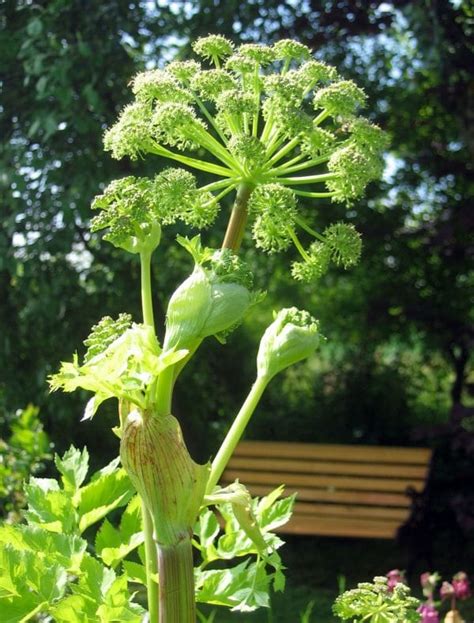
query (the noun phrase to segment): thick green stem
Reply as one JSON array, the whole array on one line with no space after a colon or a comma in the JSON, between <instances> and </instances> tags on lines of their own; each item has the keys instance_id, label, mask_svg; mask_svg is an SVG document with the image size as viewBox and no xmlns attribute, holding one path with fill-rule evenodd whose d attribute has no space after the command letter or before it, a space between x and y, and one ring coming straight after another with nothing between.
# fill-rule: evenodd
<instances>
[{"instance_id":1,"label":"thick green stem","mask_svg":"<svg viewBox=\"0 0 474 623\"><path fill-rule=\"evenodd\" d=\"M194 578L191 538L187 538L174 545L158 545L158 551L160 586L159 617L159 623L196 623L196 614L194 590Z\"/></svg>"},{"instance_id":2,"label":"thick green stem","mask_svg":"<svg viewBox=\"0 0 474 623\"><path fill-rule=\"evenodd\" d=\"M227 228L222 246L222 248L227 248L237 252L240 247L244 233L247 220L247 207L249 198L253 188L250 184L242 183L238 186L237 194Z\"/></svg>"},{"instance_id":3,"label":"thick green stem","mask_svg":"<svg viewBox=\"0 0 474 623\"><path fill-rule=\"evenodd\" d=\"M210 494L220 479L224 470L248 423L257 406L260 399L270 379L266 377L257 377L257 378L226 436L215 458L212 463L211 470L207 486L206 494Z\"/></svg>"},{"instance_id":4,"label":"thick green stem","mask_svg":"<svg viewBox=\"0 0 474 623\"><path fill-rule=\"evenodd\" d=\"M158 572L158 562L156 544L155 545L153 522L150 514L142 499L142 510L143 526L145 546L145 563L147 582L147 597L150 623L158 623L158 611L159 591L156 576ZM142 311L144 324L154 327L154 318L152 300L151 277L151 252L142 252L140 255L141 269L141 289Z\"/></svg>"}]
</instances>

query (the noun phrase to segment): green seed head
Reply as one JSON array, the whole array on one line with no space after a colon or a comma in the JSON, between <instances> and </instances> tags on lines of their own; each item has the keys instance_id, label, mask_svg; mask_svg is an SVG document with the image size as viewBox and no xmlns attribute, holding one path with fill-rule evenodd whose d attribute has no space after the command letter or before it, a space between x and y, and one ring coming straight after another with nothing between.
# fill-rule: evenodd
<instances>
[{"instance_id":1,"label":"green seed head","mask_svg":"<svg viewBox=\"0 0 474 623\"><path fill-rule=\"evenodd\" d=\"M193 227L205 228L215 221L219 208L218 202L241 185L254 189L249 207L253 237L258 248L269 253L282 252L293 244L303 259L293 264L292 275L303 280L323 274L327 267L328 248L330 260L346 267L354 263L351 255L331 247L298 210L300 198L317 206L320 200L351 204L362 196L368 184L381 176L383 169L382 153L389 143L382 130L358 114L366 102L366 94L353 81L343 79L334 68L312 57L310 49L297 41L285 39L271 46L245 43L237 47L221 35L210 35L196 40L193 50L212 67L206 69L197 61L174 61L163 68L139 73L131 83L136 102L125 108L118 121L105 135L105 145L117 159L127 155L135 159L149 153L217 177L209 180L203 190L170 169L152 181L159 201L155 210L163 224L180 220ZM258 211L252 204L259 196L259 188L266 203L261 201ZM312 244L315 239L326 244L325 248ZM169 183L163 178L168 175L177 182ZM127 231L128 224L122 221L123 231Z\"/></svg>"}]
</instances>

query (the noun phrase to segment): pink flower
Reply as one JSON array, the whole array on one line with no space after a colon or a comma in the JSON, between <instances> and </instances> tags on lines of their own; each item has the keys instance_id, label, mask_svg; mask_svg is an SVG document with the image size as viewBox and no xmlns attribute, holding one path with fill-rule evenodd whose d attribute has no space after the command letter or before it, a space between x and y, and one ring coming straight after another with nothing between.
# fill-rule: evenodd
<instances>
[{"instance_id":1,"label":"pink flower","mask_svg":"<svg viewBox=\"0 0 474 623\"><path fill-rule=\"evenodd\" d=\"M444 581L441 586L440 591L440 595L442 600L452 598L455 594L455 593L453 585L446 581Z\"/></svg>"},{"instance_id":2,"label":"pink flower","mask_svg":"<svg viewBox=\"0 0 474 623\"><path fill-rule=\"evenodd\" d=\"M422 604L417 610L421 615L421 619L420 623L439 623L439 616L438 612L435 607L431 604Z\"/></svg>"},{"instance_id":3,"label":"pink flower","mask_svg":"<svg viewBox=\"0 0 474 623\"><path fill-rule=\"evenodd\" d=\"M389 592L393 592L393 590L398 583L405 583L405 577L404 572L396 569L390 571L386 574L388 579L387 586Z\"/></svg>"},{"instance_id":4,"label":"pink flower","mask_svg":"<svg viewBox=\"0 0 474 623\"><path fill-rule=\"evenodd\" d=\"M453 576L452 585L454 592L455 597L461 600L467 599L471 596L470 583L467 574L464 572L459 572Z\"/></svg>"}]
</instances>

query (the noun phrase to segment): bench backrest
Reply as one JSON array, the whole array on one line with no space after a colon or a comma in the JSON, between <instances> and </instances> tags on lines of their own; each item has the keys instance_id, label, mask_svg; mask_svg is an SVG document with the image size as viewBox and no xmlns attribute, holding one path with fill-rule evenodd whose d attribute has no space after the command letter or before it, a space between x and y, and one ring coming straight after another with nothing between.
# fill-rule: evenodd
<instances>
[{"instance_id":1,"label":"bench backrest","mask_svg":"<svg viewBox=\"0 0 474 623\"><path fill-rule=\"evenodd\" d=\"M408 517L410 500L406 493L411 488L420 492L424 487L431 455L431 449L349 445L338 445L251 441L239 443L221 481L226 484L238 479L247 486L253 495L263 495L283 483L287 495L297 492L297 500L293 519L282 531L304 534L393 538L397 530Z\"/></svg>"}]
</instances>

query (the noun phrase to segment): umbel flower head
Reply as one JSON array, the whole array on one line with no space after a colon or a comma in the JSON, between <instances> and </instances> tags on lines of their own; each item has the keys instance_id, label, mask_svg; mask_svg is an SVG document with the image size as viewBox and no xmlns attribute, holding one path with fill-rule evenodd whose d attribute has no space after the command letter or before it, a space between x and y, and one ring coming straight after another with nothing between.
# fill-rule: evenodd
<instances>
[{"instance_id":1,"label":"umbel flower head","mask_svg":"<svg viewBox=\"0 0 474 623\"><path fill-rule=\"evenodd\" d=\"M211 35L195 41L194 52L203 61L173 61L163 69L144 72L137 75L131 83L135 101L124 108L117 122L105 134L105 146L115 158L129 157L133 159L152 154L179 162L187 167L213 174L219 178L200 189L204 194L199 203L202 209L187 209L187 222L199 228L209 224L215 217L220 199L234 190L247 188L252 231L257 247L268 253L281 252L293 244L303 258L292 271L295 278L308 281L323 274L331 260L346 268L357 261L361 244L352 230L340 228L322 236L313 230L300 214L298 201L301 197L350 203L362 196L368 183L380 177L382 170L381 152L387 147L387 137L379 128L359 115L366 102L365 93L355 83L340 76L334 68L314 59L310 49L297 41L283 40L273 45L247 44L236 46L220 35ZM167 212L169 220L174 211L180 211L180 201L175 201ZM318 241L299 242L298 229L306 237L313 236ZM155 196L157 209L161 211L162 199Z\"/></svg>"}]
</instances>

